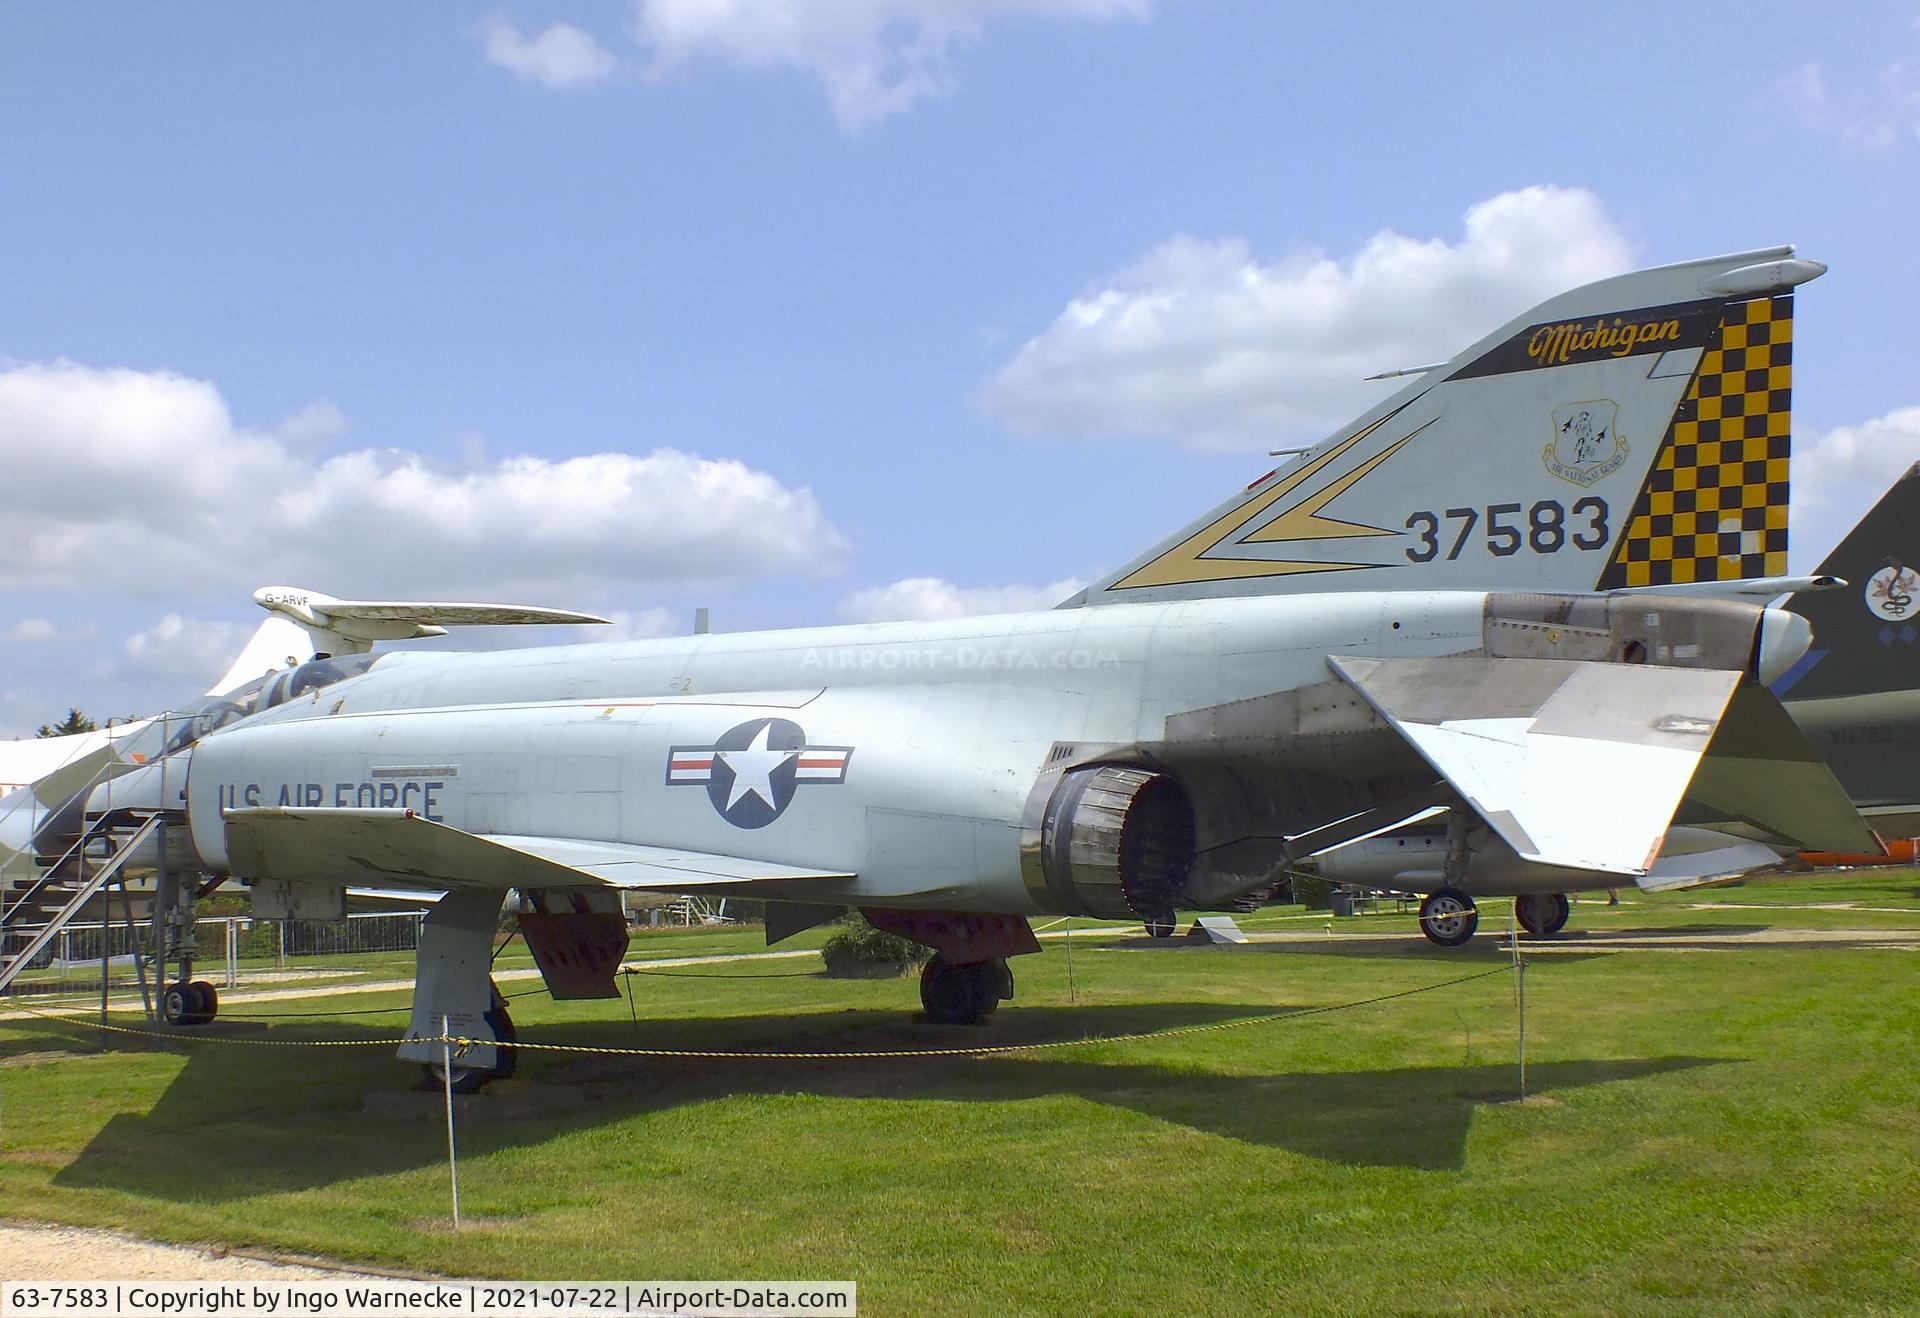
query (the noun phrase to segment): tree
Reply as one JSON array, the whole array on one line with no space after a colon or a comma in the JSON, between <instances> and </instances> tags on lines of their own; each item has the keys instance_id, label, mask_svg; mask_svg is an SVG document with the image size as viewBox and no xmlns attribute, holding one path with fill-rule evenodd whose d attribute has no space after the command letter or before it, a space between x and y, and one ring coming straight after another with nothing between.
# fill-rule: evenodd
<instances>
[{"instance_id":1,"label":"tree","mask_svg":"<svg viewBox=\"0 0 1920 1318\"><path fill-rule=\"evenodd\" d=\"M57 737L89 732L97 729L97 722L76 708L70 707L67 716L57 724L40 726L36 735L41 738Z\"/></svg>"}]
</instances>

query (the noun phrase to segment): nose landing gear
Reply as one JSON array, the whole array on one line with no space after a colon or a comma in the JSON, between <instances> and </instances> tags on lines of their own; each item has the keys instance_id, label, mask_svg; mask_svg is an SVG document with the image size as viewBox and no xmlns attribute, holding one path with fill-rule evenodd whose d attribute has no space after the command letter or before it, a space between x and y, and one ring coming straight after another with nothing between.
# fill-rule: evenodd
<instances>
[{"instance_id":1,"label":"nose landing gear","mask_svg":"<svg viewBox=\"0 0 1920 1318\"><path fill-rule=\"evenodd\" d=\"M167 984L158 995L158 1013L163 1024L170 1026L193 1026L210 1024L218 1014L218 994L213 984L203 980Z\"/></svg>"}]
</instances>

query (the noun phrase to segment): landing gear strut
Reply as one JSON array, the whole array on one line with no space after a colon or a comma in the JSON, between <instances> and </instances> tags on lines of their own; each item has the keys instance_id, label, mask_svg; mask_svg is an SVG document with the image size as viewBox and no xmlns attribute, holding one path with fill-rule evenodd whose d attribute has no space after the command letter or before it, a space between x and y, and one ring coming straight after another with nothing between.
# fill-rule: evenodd
<instances>
[{"instance_id":1,"label":"landing gear strut","mask_svg":"<svg viewBox=\"0 0 1920 1318\"><path fill-rule=\"evenodd\" d=\"M1426 896L1420 906L1419 919L1421 931L1431 942L1444 947L1457 947L1469 942L1477 927L1477 908L1471 897L1457 888L1446 888Z\"/></svg>"},{"instance_id":2,"label":"landing gear strut","mask_svg":"<svg viewBox=\"0 0 1920 1318\"><path fill-rule=\"evenodd\" d=\"M937 954L925 966L921 975L920 992L927 1019L935 1024L978 1024L991 1014L1002 1000L1012 1000L1013 978L1005 958L955 964Z\"/></svg>"},{"instance_id":3,"label":"landing gear strut","mask_svg":"<svg viewBox=\"0 0 1920 1318\"><path fill-rule=\"evenodd\" d=\"M1536 937L1549 936L1563 929L1569 918L1570 904L1566 894L1527 894L1516 899L1515 907L1518 923L1528 933Z\"/></svg>"}]
</instances>

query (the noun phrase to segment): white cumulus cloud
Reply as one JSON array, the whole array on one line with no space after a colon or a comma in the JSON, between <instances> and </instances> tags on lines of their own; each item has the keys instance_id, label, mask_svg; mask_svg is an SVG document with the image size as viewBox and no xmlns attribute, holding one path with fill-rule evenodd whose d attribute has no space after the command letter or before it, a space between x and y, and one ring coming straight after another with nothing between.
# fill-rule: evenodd
<instances>
[{"instance_id":1,"label":"white cumulus cloud","mask_svg":"<svg viewBox=\"0 0 1920 1318\"><path fill-rule=\"evenodd\" d=\"M1898 409L1859 423L1796 436L1791 469L1790 549L1796 570L1811 570L1902 473L1920 460L1920 405Z\"/></svg>"},{"instance_id":2,"label":"white cumulus cloud","mask_svg":"<svg viewBox=\"0 0 1920 1318\"><path fill-rule=\"evenodd\" d=\"M980 391L984 408L1013 428L1033 434L1171 436L1197 448L1268 447L1317 439L1386 395L1400 382L1364 383L1375 372L1443 360L1544 297L1631 267L1633 247L1593 193L1576 187L1536 186L1498 194L1467 209L1459 239L1416 238L1383 229L1344 259L1308 248L1264 262L1239 238L1175 237L1068 303L1051 325L1028 341Z\"/></svg>"},{"instance_id":3,"label":"white cumulus cloud","mask_svg":"<svg viewBox=\"0 0 1920 1318\"><path fill-rule=\"evenodd\" d=\"M980 39L987 22L1011 18L1089 20L1148 17L1156 0L636 0L634 35L651 53L655 72L704 59L750 70L799 71L821 84L837 122L847 132L859 132L928 98L949 95L957 84L956 55Z\"/></svg>"},{"instance_id":4,"label":"white cumulus cloud","mask_svg":"<svg viewBox=\"0 0 1920 1318\"><path fill-rule=\"evenodd\" d=\"M519 455L457 470L405 449L358 449L319 460L276 434L236 425L214 385L168 372L99 368L63 361L0 368L0 523L0 589L110 590L175 600L290 580L344 596L418 597L531 592L545 598L631 582L660 586L737 580L770 572L821 574L837 569L847 545L811 494L734 460L705 458L668 448L553 458Z\"/></svg>"},{"instance_id":5,"label":"white cumulus cloud","mask_svg":"<svg viewBox=\"0 0 1920 1318\"><path fill-rule=\"evenodd\" d=\"M496 13L483 20L477 29L487 61L512 73L518 79L558 91L588 86L606 79L618 68L618 61L591 33L567 23L556 22L530 38L502 14Z\"/></svg>"},{"instance_id":6,"label":"white cumulus cloud","mask_svg":"<svg viewBox=\"0 0 1920 1318\"><path fill-rule=\"evenodd\" d=\"M256 628L242 623L227 621L210 621L168 612L151 626L125 638L123 645L130 667L193 679L203 684L219 678L233 662Z\"/></svg>"},{"instance_id":7,"label":"white cumulus cloud","mask_svg":"<svg viewBox=\"0 0 1920 1318\"><path fill-rule=\"evenodd\" d=\"M969 588L935 577L916 577L854 592L839 604L840 615L850 622L887 622L932 620L982 614L1050 609L1084 588L1086 582L1069 578L1038 586L1018 584Z\"/></svg>"},{"instance_id":8,"label":"white cumulus cloud","mask_svg":"<svg viewBox=\"0 0 1920 1318\"><path fill-rule=\"evenodd\" d=\"M1861 151L1877 151L1920 140L1920 59L1901 59L1880 67L1870 78L1843 78L1837 89L1825 66L1818 62L1803 64L1776 81L1775 87L1784 102L1805 127L1836 137L1845 145Z\"/></svg>"},{"instance_id":9,"label":"white cumulus cloud","mask_svg":"<svg viewBox=\"0 0 1920 1318\"><path fill-rule=\"evenodd\" d=\"M0 643L18 645L46 645L90 639L98 634L98 628L91 624L65 624L38 617L26 617L0 628Z\"/></svg>"}]
</instances>

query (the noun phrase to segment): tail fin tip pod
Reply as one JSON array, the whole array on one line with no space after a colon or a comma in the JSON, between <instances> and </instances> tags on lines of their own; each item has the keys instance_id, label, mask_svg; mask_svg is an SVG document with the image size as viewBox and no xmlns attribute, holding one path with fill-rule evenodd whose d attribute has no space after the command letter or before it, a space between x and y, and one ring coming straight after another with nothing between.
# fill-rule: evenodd
<instances>
[{"instance_id":1,"label":"tail fin tip pod","mask_svg":"<svg viewBox=\"0 0 1920 1318\"><path fill-rule=\"evenodd\" d=\"M1482 588L1576 591L1656 586L1785 574L1794 289L1827 269L1780 247L1631 272L1558 294L1417 377L1366 414L1247 487L1209 514L1103 579L1066 606L1138 600L1290 593L1364 586L1385 589Z\"/></svg>"}]
</instances>

